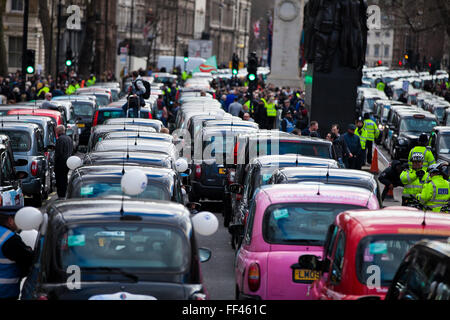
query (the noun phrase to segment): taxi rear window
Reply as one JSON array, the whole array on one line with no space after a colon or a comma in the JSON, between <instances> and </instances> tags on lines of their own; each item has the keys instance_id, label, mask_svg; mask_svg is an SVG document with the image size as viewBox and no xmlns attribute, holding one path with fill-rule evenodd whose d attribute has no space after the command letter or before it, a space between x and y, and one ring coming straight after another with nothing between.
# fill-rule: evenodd
<instances>
[{"instance_id":1,"label":"taxi rear window","mask_svg":"<svg viewBox=\"0 0 450 320\"><path fill-rule=\"evenodd\" d=\"M99 110L98 115L98 119L97 123L98 125L102 124L107 120L113 118L123 118L125 115L123 111L124 110L105 111L107 110Z\"/></svg>"},{"instance_id":2,"label":"taxi rear window","mask_svg":"<svg viewBox=\"0 0 450 320\"><path fill-rule=\"evenodd\" d=\"M11 145L13 152L26 152L30 150L32 145L32 142L31 137L29 133L25 131L0 130L0 133L9 136L11 143Z\"/></svg>"},{"instance_id":3,"label":"taxi rear window","mask_svg":"<svg viewBox=\"0 0 450 320\"><path fill-rule=\"evenodd\" d=\"M58 251L63 269L73 265L79 266L85 272L94 271L98 268L133 268L162 269L174 271L179 270L184 270L189 263L189 246L182 233L173 228L156 226L129 224L121 222L120 224L90 225L77 225L66 230L60 238Z\"/></svg>"},{"instance_id":4,"label":"taxi rear window","mask_svg":"<svg viewBox=\"0 0 450 320\"><path fill-rule=\"evenodd\" d=\"M331 159L330 146L326 144L320 144L308 143L296 141L281 141L277 143L277 145L272 146L272 141L270 140L266 141L262 140L257 144L257 151L259 155L268 155L277 154L281 155L290 154L297 154L305 156L310 156L323 158L327 159Z\"/></svg>"},{"instance_id":5,"label":"taxi rear window","mask_svg":"<svg viewBox=\"0 0 450 320\"><path fill-rule=\"evenodd\" d=\"M266 210L263 221L263 236L266 242L273 244L296 245L308 245L323 246L329 226L333 223L337 215L343 211L359 209L365 209L365 207L347 204L323 203L291 203L287 204L277 204L271 206Z\"/></svg>"}]
</instances>

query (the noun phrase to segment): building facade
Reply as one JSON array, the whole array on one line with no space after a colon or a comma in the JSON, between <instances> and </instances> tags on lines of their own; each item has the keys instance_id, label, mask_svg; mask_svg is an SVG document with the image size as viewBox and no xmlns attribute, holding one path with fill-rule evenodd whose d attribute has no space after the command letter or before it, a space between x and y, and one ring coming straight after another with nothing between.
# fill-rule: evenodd
<instances>
[{"instance_id":1,"label":"building facade","mask_svg":"<svg viewBox=\"0 0 450 320\"><path fill-rule=\"evenodd\" d=\"M367 40L366 63L367 67L374 67L380 65L389 67L393 67L393 60L394 38L395 34L393 29L387 28L376 30L369 30Z\"/></svg>"},{"instance_id":2,"label":"building facade","mask_svg":"<svg viewBox=\"0 0 450 320\"><path fill-rule=\"evenodd\" d=\"M22 69L22 51L23 29L24 0L7 0L6 3L5 13L3 17L4 42L6 47L8 72L12 73ZM41 72L45 67L45 48L42 33L42 28L38 16L38 5L37 1L30 1L29 11L27 48L35 51L35 59L36 63L35 68L36 72Z\"/></svg>"},{"instance_id":3,"label":"building facade","mask_svg":"<svg viewBox=\"0 0 450 320\"><path fill-rule=\"evenodd\" d=\"M246 61L249 52L250 22L251 11L252 5L251 1L245 0L211 0L207 1L206 12L206 33L213 42L213 55L216 56L218 64L228 66L231 60L233 53L237 53L241 61Z\"/></svg>"}]
</instances>

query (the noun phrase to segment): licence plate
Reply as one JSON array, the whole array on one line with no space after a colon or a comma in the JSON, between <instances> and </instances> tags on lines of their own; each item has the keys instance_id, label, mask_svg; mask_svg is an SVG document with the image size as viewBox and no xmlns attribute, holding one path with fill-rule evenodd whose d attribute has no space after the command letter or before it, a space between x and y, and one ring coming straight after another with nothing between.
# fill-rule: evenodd
<instances>
[{"instance_id":1,"label":"licence plate","mask_svg":"<svg viewBox=\"0 0 450 320\"><path fill-rule=\"evenodd\" d=\"M312 270L304 269L294 269L293 272L293 280L294 282L303 283L311 283L316 280L320 280L320 273L321 272Z\"/></svg>"},{"instance_id":2,"label":"licence plate","mask_svg":"<svg viewBox=\"0 0 450 320\"><path fill-rule=\"evenodd\" d=\"M80 123L76 125L80 128L84 128L86 126L84 125L86 124Z\"/></svg>"},{"instance_id":3,"label":"licence plate","mask_svg":"<svg viewBox=\"0 0 450 320\"><path fill-rule=\"evenodd\" d=\"M219 174L223 174L222 175L226 174L226 169L224 168L219 168Z\"/></svg>"}]
</instances>

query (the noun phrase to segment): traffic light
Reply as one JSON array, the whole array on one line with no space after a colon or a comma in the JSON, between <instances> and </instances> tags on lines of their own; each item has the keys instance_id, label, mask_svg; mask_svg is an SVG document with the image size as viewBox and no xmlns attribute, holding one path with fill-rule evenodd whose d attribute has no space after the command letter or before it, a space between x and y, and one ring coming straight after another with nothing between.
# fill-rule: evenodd
<instances>
[{"instance_id":1,"label":"traffic light","mask_svg":"<svg viewBox=\"0 0 450 320\"><path fill-rule=\"evenodd\" d=\"M257 57L255 52L253 52L249 54L248 61L247 69L248 75L247 77L249 81L249 87L252 88L256 89L257 83L257 72L258 62Z\"/></svg>"},{"instance_id":2,"label":"traffic light","mask_svg":"<svg viewBox=\"0 0 450 320\"><path fill-rule=\"evenodd\" d=\"M403 64L401 60L400 60L398 64L399 64L400 68Z\"/></svg>"},{"instance_id":3,"label":"traffic light","mask_svg":"<svg viewBox=\"0 0 450 320\"><path fill-rule=\"evenodd\" d=\"M382 66L382 60L378 60L377 62L377 66Z\"/></svg>"},{"instance_id":4,"label":"traffic light","mask_svg":"<svg viewBox=\"0 0 450 320\"><path fill-rule=\"evenodd\" d=\"M233 52L232 63L232 74L236 76L238 74L239 66L239 60L238 56L234 53Z\"/></svg>"},{"instance_id":5,"label":"traffic light","mask_svg":"<svg viewBox=\"0 0 450 320\"><path fill-rule=\"evenodd\" d=\"M35 70L35 50L31 50L27 49L25 53L25 70L27 74L34 74Z\"/></svg>"},{"instance_id":6,"label":"traffic light","mask_svg":"<svg viewBox=\"0 0 450 320\"><path fill-rule=\"evenodd\" d=\"M71 48L69 48L71 47L67 48L66 52L66 56L65 65L68 67L72 66L73 62L73 56Z\"/></svg>"},{"instance_id":7,"label":"traffic light","mask_svg":"<svg viewBox=\"0 0 450 320\"><path fill-rule=\"evenodd\" d=\"M188 51L185 51L184 54L184 61L186 64L189 60L189 58Z\"/></svg>"}]
</instances>

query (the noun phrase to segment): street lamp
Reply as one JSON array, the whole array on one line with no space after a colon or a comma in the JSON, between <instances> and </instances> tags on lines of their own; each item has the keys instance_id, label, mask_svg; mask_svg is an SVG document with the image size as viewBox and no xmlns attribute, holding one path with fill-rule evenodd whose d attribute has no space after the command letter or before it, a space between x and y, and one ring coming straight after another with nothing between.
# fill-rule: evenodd
<instances>
[{"instance_id":1,"label":"street lamp","mask_svg":"<svg viewBox=\"0 0 450 320\"><path fill-rule=\"evenodd\" d=\"M219 20L219 36L218 53L218 60L217 58L219 65L220 63L221 52L222 34L222 23L223 11L224 5L222 1L221 1L219 5L219 15L220 13Z\"/></svg>"}]
</instances>

